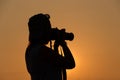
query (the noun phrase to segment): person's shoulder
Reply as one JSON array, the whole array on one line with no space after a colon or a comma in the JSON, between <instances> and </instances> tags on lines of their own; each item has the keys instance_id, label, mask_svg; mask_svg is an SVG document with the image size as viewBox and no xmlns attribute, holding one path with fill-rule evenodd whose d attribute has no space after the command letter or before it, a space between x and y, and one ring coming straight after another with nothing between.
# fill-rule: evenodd
<instances>
[{"instance_id":1,"label":"person's shoulder","mask_svg":"<svg viewBox=\"0 0 120 80\"><path fill-rule=\"evenodd\" d=\"M28 46L28 50L37 52L48 53L54 52L52 49L45 45L37 44L33 44Z\"/></svg>"},{"instance_id":2,"label":"person's shoulder","mask_svg":"<svg viewBox=\"0 0 120 80\"><path fill-rule=\"evenodd\" d=\"M43 45L42 47L41 45L41 49L43 49L47 51L51 51L49 52L54 51L52 49L47 46Z\"/></svg>"}]
</instances>

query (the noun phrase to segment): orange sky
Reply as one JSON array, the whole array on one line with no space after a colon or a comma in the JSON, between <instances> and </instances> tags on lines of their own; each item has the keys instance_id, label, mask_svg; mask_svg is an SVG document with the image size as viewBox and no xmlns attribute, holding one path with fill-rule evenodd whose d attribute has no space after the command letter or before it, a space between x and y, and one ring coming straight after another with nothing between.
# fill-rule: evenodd
<instances>
[{"instance_id":1,"label":"orange sky","mask_svg":"<svg viewBox=\"0 0 120 80\"><path fill-rule=\"evenodd\" d=\"M1 38L0 43L0 80L30 80L29 75L26 70L25 62L24 57L25 53L25 49L28 43L27 38L28 40L28 33L27 24L29 17L33 15L41 12L50 14L51 16L51 22L53 27L64 28L66 28L66 31L75 33L75 40L71 42L68 42L70 48L73 53L74 56L76 61L76 66L77 67L72 70L68 70L68 80L120 80L120 1L118 0L58 0L25 0L0 0L0 34Z\"/></svg>"}]
</instances>

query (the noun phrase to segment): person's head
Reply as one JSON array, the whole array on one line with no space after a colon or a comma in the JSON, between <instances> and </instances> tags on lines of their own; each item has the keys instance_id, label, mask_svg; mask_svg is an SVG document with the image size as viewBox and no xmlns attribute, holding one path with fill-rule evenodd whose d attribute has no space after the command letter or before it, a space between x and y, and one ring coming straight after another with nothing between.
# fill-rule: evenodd
<instances>
[{"instance_id":1,"label":"person's head","mask_svg":"<svg viewBox=\"0 0 120 80\"><path fill-rule=\"evenodd\" d=\"M47 44L49 42L50 38L51 25L49 20L50 16L48 14L44 14L40 13L40 14L35 15L30 18L28 23L29 31L29 39L30 43L38 43Z\"/></svg>"}]
</instances>

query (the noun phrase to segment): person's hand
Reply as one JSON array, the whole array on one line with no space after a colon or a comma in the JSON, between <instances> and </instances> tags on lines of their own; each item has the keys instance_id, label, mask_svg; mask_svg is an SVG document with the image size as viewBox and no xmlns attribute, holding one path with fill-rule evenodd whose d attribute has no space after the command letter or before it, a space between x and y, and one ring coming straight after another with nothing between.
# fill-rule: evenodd
<instances>
[{"instance_id":1,"label":"person's hand","mask_svg":"<svg viewBox=\"0 0 120 80\"><path fill-rule=\"evenodd\" d=\"M61 41L55 40L54 45L54 50L58 53L59 53L58 48L60 45L62 47L66 47L66 43L65 40Z\"/></svg>"},{"instance_id":2,"label":"person's hand","mask_svg":"<svg viewBox=\"0 0 120 80\"><path fill-rule=\"evenodd\" d=\"M62 46L66 46L67 45L65 41L66 40L55 40L54 45L54 47Z\"/></svg>"},{"instance_id":3,"label":"person's hand","mask_svg":"<svg viewBox=\"0 0 120 80\"><path fill-rule=\"evenodd\" d=\"M58 46L62 46L62 47L66 45L65 38L65 29L62 29L57 35L57 40L55 40L54 44L54 48L58 48Z\"/></svg>"}]
</instances>

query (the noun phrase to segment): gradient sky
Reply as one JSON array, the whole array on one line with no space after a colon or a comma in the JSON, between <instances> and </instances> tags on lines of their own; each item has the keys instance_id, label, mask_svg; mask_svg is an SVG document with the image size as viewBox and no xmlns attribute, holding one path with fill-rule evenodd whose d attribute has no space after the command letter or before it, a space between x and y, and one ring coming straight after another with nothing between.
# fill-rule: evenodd
<instances>
[{"instance_id":1,"label":"gradient sky","mask_svg":"<svg viewBox=\"0 0 120 80\"><path fill-rule=\"evenodd\" d=\"M1 38L0 43L0 80L30 80L29 74L27 73L24 56L25 54L25 50L27 46L28 42L28 31L27 24L29 17L35 14L40 13L46 13L50 14L51 18L51 23L53 27L64 28L66 28L66 31L75 33L75 38L73 42L68 41L68 44L71 50L72 51L76 61L76 66L77 67L72 70L68 70L68 80L120 80L120 0L0 0L0 34Z\"/></svg>"}]
</instances>

